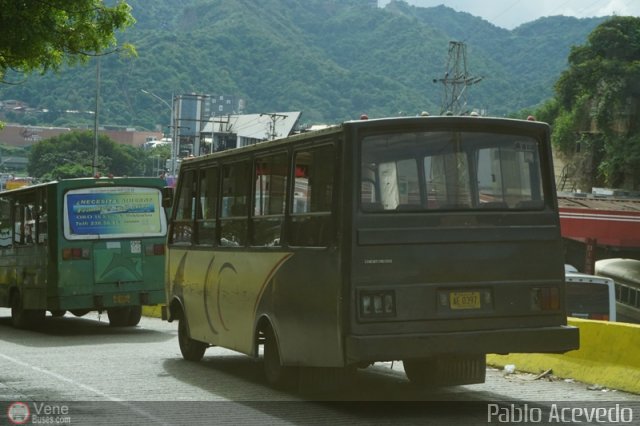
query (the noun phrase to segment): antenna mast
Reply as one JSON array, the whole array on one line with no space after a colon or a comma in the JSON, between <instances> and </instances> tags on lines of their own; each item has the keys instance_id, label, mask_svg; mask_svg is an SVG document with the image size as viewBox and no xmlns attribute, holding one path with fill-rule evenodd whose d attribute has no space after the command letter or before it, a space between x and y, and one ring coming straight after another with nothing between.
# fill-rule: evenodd
<instances>
[{"instance_id":1,"label":"antenna mast","mask_svg":"<svg viewBox=\"0 0 640 426\"><path fill-rule=\"evenodd\" d=\"M449 41L449 54L446 71L444 77L439 79L433 79L433 83L442 83L444 87L440 115L449 112L458 115L463 115L468 111L464 111L467 102L466 97L466 88L481 81L483 77L471 77L467 69L466 50L466 46L464 42L454 41Z\"/></svg>"}]
</instances>

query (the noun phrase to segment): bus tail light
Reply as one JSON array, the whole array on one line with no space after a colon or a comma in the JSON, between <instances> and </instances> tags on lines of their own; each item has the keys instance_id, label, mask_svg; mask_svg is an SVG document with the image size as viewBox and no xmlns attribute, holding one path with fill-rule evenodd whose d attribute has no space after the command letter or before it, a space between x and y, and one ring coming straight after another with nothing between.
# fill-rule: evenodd
<instances>
[{"instance_id":1,"label":"bus tail light","mask_svg":"<svg viewBox=\"0 0 640 426\"><path fill-rule=\"evenodd\" d=\"M560 300L559 289L556 287L542 287L540 288L533 288L531 292L531 304L532 310L541 311L551 311L560 309Z\"/></svg>"},{"instance_id":2,"label":"bus tail light","mask_svg":"<svg viewBox=\"0 0 640 426\"><path fill-rule=\"evenodd\" d=\"M64 248L62 252L62 260L68 260L89 259L90 257L90 252L89 248Z\"/></svg>"},{"instance_id":3,"label":"bus tail light","mask_svg":"<svg viewBox=\"0 0 640 426\"><path fill-rule=\"evenodd\" d=\"M150 244L145 246L145 255L147 256L160 255L164 255L165 253L165 248L164 244Z\"/></svg>"},{"instance_id":4,"label":"bus tail light","mask_svg":"<svg viewBox=\"0 0 640 426\"><path fill-rule=\"evenodd\" d=\"M360 294L360 315L366 318L387 317L396 315L395 296L395 291L379 291L377 292L364 292Z\"/></svg>"}]
</instances>

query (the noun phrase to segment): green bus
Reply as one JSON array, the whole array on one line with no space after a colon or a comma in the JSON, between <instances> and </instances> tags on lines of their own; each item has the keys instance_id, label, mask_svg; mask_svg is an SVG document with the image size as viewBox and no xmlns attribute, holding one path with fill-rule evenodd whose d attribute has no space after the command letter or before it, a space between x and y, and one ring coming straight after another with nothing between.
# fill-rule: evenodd
<instances>
[{"instance_id":1,"label":"green bus","mask_svg":"<svg viewBox=\"0 0 640 426\"><path fill-rule=\"evenodd\" d=\"M162 189L165 184L161 178L124 177L120 178L82 178L56 181L0 192L0 306L11 308L12 324L19 328L30 328L42 323L47 310L54 316L62 316L68 311L79 317L93 310L107 313L112 326L136 326L141 319L141 305L153 305L164 301L163 283L165 242L167 227L167 216L162 204Z\"/></svg>"},{"instance_id":2,"label":"green bus","mask_svg":"<svg viewBox=\"0 0 640 426\"><path fill-rule=\"evenodd\" d=\"M166 279L167 305L162 318L178 321L179 346L185 360L200 360L208 346L222 346L257 358L263 356L266 379L271 385L340 383L355 370L379 361L402 360L408 378L414 383L444 385L484 382L487 353L534 352L562 353L579 347L579 330L567 325L563 256L548 124L530 121L476 117L435 116L351 121L325 129L186 160L181 165L168 232Z\"/></svg>"}]
</instances>

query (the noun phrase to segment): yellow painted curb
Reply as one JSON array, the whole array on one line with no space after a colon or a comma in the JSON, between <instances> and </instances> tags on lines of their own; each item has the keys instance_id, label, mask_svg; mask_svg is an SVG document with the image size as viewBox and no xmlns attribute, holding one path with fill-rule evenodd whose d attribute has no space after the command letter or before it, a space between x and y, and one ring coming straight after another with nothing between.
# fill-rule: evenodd
<instances>
[{"instance_id":1,"label":"yellow painted curb","mask_svg":"<svg viewBox=\"0 0 640 426\"><path fill-rule=\"evenodd\" d=\"M142 309L142 315L144 316L157 318L161 318L161 306L163 305L154 305L152 306L143 306Z\"/></svg>"},{"instance_id":2,"label":"yellow painted curb","mask_svg":"<svg viewBox=\"0 0 640 426\"><path fill-rule=\"evenodd\" d=\"M583 382L597 384L611 388L640 394L640 325L600 321L585 320L570 318L568 323L580 329L580 349L563 354L520 354L498 355L492 354L487 356L487 364L502 367L508 364L514 364L517 370L538 373L551 369L554 375L565 378L572 378Z\"/></svg>"}]
</instances>

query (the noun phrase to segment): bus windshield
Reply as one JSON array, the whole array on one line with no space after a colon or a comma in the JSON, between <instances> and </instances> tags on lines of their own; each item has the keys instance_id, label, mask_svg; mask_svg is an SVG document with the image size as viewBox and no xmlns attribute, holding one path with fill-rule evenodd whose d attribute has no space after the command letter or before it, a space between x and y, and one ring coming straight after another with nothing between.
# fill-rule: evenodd
<instances>
[{"instance_id":1,"label":"bus windshield","mask_svg":"<svg viewBox=\"0 0 640 426\"><path fill-rule=\"evenodd\" d=\"M362 141L361 184L361 205L364 212L435 210L504 209L543 209L544 203L539 156L538 141L529 136L497 133L462 131L435 131L431 132L410 132L378 134L364 137Z\"/></svg>"},{"instance_id":2,"label":"bus windshield","mask_svg":"<svg viewBox=\"0 0 640 426\"><path fill-rule=\"evenodd\" d=\"M166 232L166 219L161 204L161 191L156 188L119 186L121 187L87 188L69 190L64 197L64 237L70 240L116 238L164 236Z\"/></svg>"}]
</instances>

